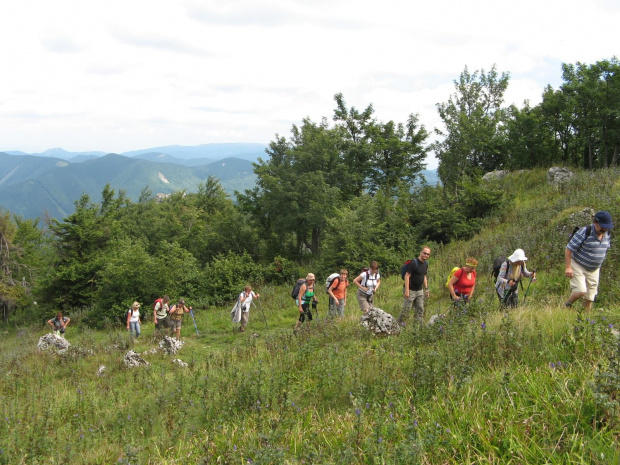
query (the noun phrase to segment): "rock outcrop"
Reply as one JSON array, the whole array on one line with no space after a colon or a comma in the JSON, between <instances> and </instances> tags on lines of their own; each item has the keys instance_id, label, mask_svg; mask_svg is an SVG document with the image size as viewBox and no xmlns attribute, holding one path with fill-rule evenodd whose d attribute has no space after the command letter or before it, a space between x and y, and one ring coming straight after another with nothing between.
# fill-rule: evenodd
<instances>
[{"instance_id":1,"label":"rock outcrop","mask_svg":"<svg viewBox=\"0 0 620 465\"><path fill-rule=\"evenodd\" d=\"M67 340L59 336L57 336L52 333L47 333L39 339L38 343L38 347L39 351L46 351L51 350L55 351L59 353L64 353L68 350L71 345Z\"/></svg>"},{"instance_id":2,"label":"rock outcrop","mask_svg":"<svg viewBox=\"0 0 620 465\"><path fill-rule=\"evenodd\" d=\"M574 176L574 172L573 172L567 168L559 167L551 167L547 173L547 179L548 183L555 185L563 184L563 183L567 182Z\"/></svg>"},{"instance_id":3,"label":"rock outcrop","mask_svg":"<svg viewBox=\"0 0 620 465\"><path fill-rule=\"evenodd\" d=\"M185 343L178 339L169 336L165 336L159 343L159 348L163 350L166 355L172 355L176 354Z\"/></svg>"},{"instance_id":4,"label":"rock outcrop","mask_svg":"<svg viewBox=\"0 0 620 465\"><path fill-rule=\"evenodd\" d=\"M126 366L130 368L141 366L147 366L151 365L145 360L137 353L133 351L129 351L125 356L123 361Z\"/></svg>"},{"instance_id":5,"label":"rock outcrop","mask_svg":"<svg viewBox=\"0 0 620 465\"><path fill-rule=\"evenodd\" d=\"M371 307L368 312L362 315L361 320L361 324L376 335L396 335L400 333L401 327L393 316L379 308Z\"/></svg>"}]
</instances>

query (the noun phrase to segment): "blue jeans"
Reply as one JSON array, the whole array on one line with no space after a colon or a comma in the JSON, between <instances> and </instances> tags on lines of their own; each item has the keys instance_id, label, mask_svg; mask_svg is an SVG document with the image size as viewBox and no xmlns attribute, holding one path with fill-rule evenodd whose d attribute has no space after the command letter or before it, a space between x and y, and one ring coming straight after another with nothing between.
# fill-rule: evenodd
<instances>
[{"instance_id":1,"label":"blue jeans","mask_svg":"<svg viewBox=\"0 0 620 465\"><path fill-rule=\"evenodd\" d=\"M138 321L134 322L130 322L130 335L133 335L134 331L135 333L135 337L138 338L140 334L141 331L140 322Z\"/></svg>"}]
</instances>

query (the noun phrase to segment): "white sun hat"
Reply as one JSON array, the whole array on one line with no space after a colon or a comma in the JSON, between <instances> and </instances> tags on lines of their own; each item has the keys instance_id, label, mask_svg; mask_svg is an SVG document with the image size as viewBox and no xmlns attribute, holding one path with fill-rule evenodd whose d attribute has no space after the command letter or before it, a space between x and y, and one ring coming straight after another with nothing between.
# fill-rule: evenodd
<instances>
[{"instance_id":1,"label":"white sun hat","mask_svg":"<svg viewBox=\"0 0 620 465\"><path fill-rule=\"evenodd\" d=\"M523 250L521 249L516 249L513 254L509 257L508 258L509 261L513 263L520 261L526 261L527 259Z\"/></svg>"}]
</instances>

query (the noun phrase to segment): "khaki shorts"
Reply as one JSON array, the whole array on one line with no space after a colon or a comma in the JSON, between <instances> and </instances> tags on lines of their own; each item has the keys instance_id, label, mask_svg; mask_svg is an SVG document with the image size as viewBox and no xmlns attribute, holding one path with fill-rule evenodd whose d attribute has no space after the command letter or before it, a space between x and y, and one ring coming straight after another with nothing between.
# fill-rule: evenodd
<instances>
[{"instance_id":1,"label":"khaki shorts","mask_svg":"<svg viewBox=\"0 0 620 465\"><path fill-rule=\"evenodd\" d=\"M570 280L570 284L571 292L576 293L585 293L584 298L589 301L594 301L597 294L599 281L600 267L593 271L588 271L578 263L571 259L571 267L573 271L573 276Z\"/></svg>"},{"instance_id":2,"label":"khaki shorts","mask_svg":"<svg viewBox=\"0 0 620 465\"><path fill-rule=\"evenodd\" d=\"M172 317L169 321L169 325L170 327L173 331L181 329L182 319L172 319Z\"/></svg>"}]
</instances>

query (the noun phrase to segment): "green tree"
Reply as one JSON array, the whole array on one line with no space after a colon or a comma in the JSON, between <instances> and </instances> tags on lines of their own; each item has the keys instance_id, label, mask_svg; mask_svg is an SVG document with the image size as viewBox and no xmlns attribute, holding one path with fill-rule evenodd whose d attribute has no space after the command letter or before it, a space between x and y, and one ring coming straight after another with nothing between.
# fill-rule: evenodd
<instances>
[{"instance_id":1,"label":"green tree","mask_svg":"<svg viewBox=\"0 0 620 465\"><path fill-rule=\"evenodd\" d=\"M102 203L94 204L86 193L75 204L75 211L62 221L52 220L49 225L54 238L53 242L57 258L43 285L43 295L46 302L51 302L70 307L88 307L94 304L98 283L98 275L105 263L105 253L110 240L118 236L122 228L120 219L128 201L122 192L115 197L113 190L107 185L102 192Z\"/></svg>"},{"instance_id":2,"label":"green tree","mask_svg":"<svg viewBox=\"0 0 620 465\"><path fill-rule=\"evenodd\" d=\"M447 102L437 104L437 109L446 129L436 131L443 139L432 146L439 161L438 174L446 189L451 189L458 197L458 183L461 178L493 170L503 166L505 161L501 151L505 134L506 109L502 107L504 94L508 85L509 77L508 73L499 74L494 65L488 73L483 70L470 73L466 66L458 81L454 81L456 92L452 94Z\"/></svg>"},{"instance_id":3,"label":"green tree","mask_svg":"<svg viewBox=\"0 0 620 465\"><path fill-rule=\"evenodd\" d=\"M367 126L371 141L370 148L372 152L367 186L370 193L382 191L384 195L390 197L396 194L400 187L413 184L419 172L425 168L424 160L426 159L428 148L424 146L428 133L423 125L419 125L417 115L410 114L406 125L396 124L392 121L385 123L377 123Z\"/></svg>"},{"instance_id":4,"label":"green tree","mask_svg":"<svg viewBox=\"0 0 620 465\"><path fill-rule=\"evenodd\" d=\"M537 166L549 166L561 160L560 144L553 129L549 124L540 106L530 107L529 102L525 101L523 109L519 109L513 105L508 110L509 118L507 122L507 136L505 142L504 152L507 158L506 167L512 169L527 169Z\"/></svg>"}]
</instances>

